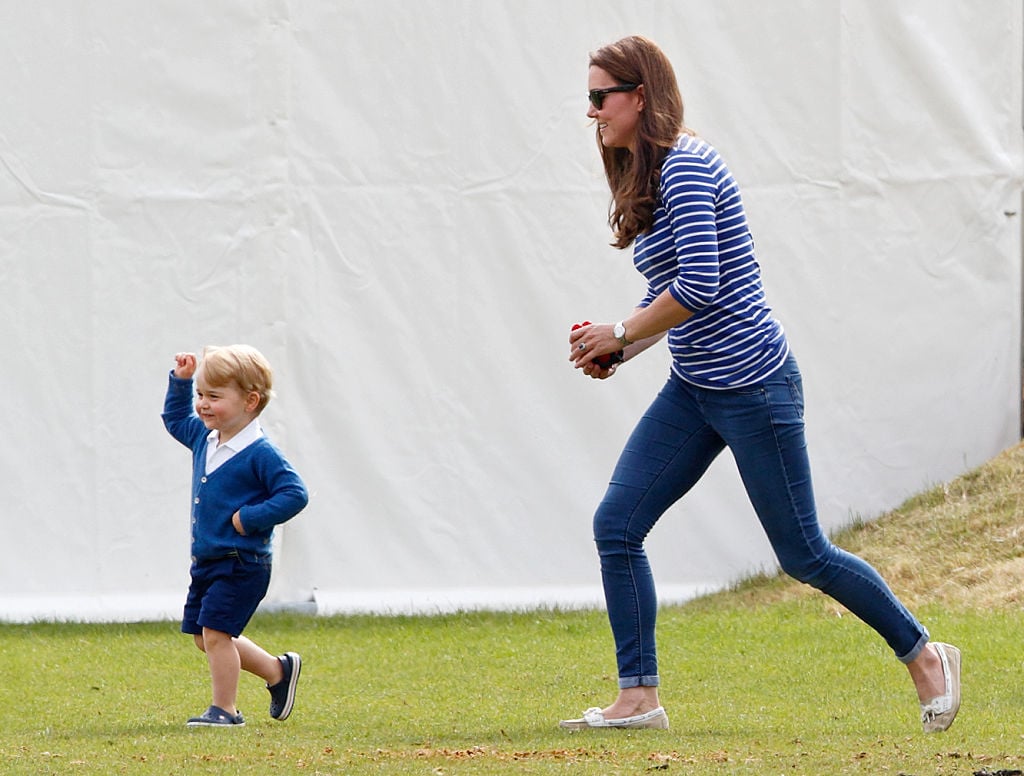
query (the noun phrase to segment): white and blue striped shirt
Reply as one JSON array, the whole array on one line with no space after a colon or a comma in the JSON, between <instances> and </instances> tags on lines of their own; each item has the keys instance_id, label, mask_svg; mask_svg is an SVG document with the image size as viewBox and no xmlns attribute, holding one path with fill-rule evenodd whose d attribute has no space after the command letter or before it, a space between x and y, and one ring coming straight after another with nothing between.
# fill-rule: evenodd
<instances>
[{"instance_id":1,"label":"white and blue striped shirt","mask_svg":"<svg viewBox=\"0 0 1024 776\"><path fill-rule=\"evenodd\" d=\"M783 329L766 304L760 273L738 186L717 151L703 140L683 135L663 161L660 180L660 200L651 229L636 238L633 263L648 281L648 293L638 306L645 307L667 289L682 306L693 312L692 317L669 331L668 340L674 374L691 383L713 389L739 388L763 380L782 364L790 351Z\"/></svg>"}]
</instances>

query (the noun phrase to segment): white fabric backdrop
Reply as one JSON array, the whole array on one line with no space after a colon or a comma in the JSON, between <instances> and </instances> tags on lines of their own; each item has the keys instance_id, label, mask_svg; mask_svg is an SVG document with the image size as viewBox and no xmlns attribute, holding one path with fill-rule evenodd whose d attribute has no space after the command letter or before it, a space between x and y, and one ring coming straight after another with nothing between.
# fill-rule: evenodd
<instances>
[{"instance_id":1,"label":"white fabric backdrop","mask_svg":"<svg viewBox=\"0 0 1024 776\"><path fill-rule=\"evenodd\" d=\"M173 352L241 341L262 348L278 371L278 397L264 414L265 427L305 477L313 495L309 509L281 530L270 604L303 604L318 611L428 611L477 606L581 605L601 600L589 522L620 445L668 372L662 347L603 384L584 379L567 365L566 333L574 320L619 320L643 294L627 253L608 248L607 195L585 111L586 55L602 44L637 31L661 42L677 67L690 125L719 147L742 186L769 294L804 368L810 445L823 524L832 527L885 510L1016 443L1020 427L1022 10L1018 0L992 0L983 13L958 1L699 0L626 4L601 0L305 0L33 2L0 1L0 328L4 349L0 516L8 552L0 569L0 619L178 617L187 579L189 455L162 430L159 412ZM663 600L678 600L774 564L727 454L653 532L650 549Z\"/></svg>"}]
</instances>

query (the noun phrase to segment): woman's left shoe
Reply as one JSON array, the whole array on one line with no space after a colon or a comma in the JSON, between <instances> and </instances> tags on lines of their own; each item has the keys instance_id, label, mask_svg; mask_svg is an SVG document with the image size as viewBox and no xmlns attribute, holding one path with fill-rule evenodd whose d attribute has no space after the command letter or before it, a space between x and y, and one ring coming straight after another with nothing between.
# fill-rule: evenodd
<instances>
[{"instance_id":1,"label":"woman's left shoe","mask_svg":"<svg viewBox=\"0 0 1024 776\"><path fill-rule=\"evenodd\" d=\"M605 719L602 708L591 708L585 711L580 719L563 720L558 723L561 728L577 730L591 728L628 728L669 729L669 720L663 707L660 706L643 714L622 718Z\"/></svg>"},{"instance_id":2,"label":"woman's left shoe","mask_svg":"<svg viewBox=\"0 0 1024 776\"><path fill-rule=\"evenodd\" d=\"M959 649L951 645L938 642L932 642L941 661L945 682L945 691L943 695L934 698L926 704L921 704L921 717L925 733L946 731L952 724L959 710L961 698L961 655Z\"/></svg>"}]
</instances>

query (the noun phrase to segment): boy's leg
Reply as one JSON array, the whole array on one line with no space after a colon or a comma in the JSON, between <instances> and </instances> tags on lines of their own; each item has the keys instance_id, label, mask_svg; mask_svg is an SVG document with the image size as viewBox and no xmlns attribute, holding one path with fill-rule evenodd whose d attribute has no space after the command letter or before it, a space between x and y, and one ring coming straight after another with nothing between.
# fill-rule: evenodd
<instances>
[{"instance_id":1,"label":"boy's leg","mask_svg":"<svg viewBox=\"0 0 1024 776\"><path fill-rule=\"evenodd\" d=\"M212 688L212 704L232 714L239 713L236 706L239 675L241 665L240 656L234 640L228 633L203 627L203 639L211 676Z\"/></svg>"},{"instance_id":2,"label":"boy's leg","mask_svg":"<svg viewBox=\"0 0 1024 776\"><path fill-rule=\"evenodd\" d=\"M239 557L229 557L206 564L205 570L208 583L201 601L201 609L196 619L202 630L202 638L210 669L213 694L213 705L231 713L237 713L236 705L239 675L243 662L235 634L240 635L264 596L269 585L270 573L270 559L244 560Z\"/></svg>"},{"instance_id":3,"label":"boy's leg","mask_svg":"<svg viewBox=\"0 0 1024 776\"><path fill-rule=\"evenodd\" d=\"M241 661L241 667L247 671L263 678L271 697L269 712L272 718L283 721L290 715L294 704L297 684L301 670L302 659L296 652L288 652L279 657L271 655L254 642L243 636L238 636L235 641Z\"/></svg>"},{"instance_id":4,"label":"boy's leg","mask_svg":"<svg viewBox=\"0 0 1024 776\"><path fill-rule=\"evenodd\" d=\"M202 598L200 611L195 619L202 628L202 636L197 638L197 645L207 653L213 687L213 705L233 714L237 713L236 705L239 673L242 668L264 679L271 696L270 714L274 719L285 720L291 712L301 668L301 658L297 653L289 652L280 657L274 657L241 633L263 598L269 585L270 573L270 559L245 560L238 557L224 560L217 571L208 573L212 580Z\"/></svg>"},{"instance_id":5,"label":"boy's leg","mask_svg":"<svg viewBox=\"0 0 1024 776\"><path fill-rule=\"evenodd\" d=\"M272 655L257 644L244 636L238 636L235 640L235 644L240 661L240 668L260 677L269 685L275 685L283 679L284 671L280 659Z\"/></svg>"}]
</instances>

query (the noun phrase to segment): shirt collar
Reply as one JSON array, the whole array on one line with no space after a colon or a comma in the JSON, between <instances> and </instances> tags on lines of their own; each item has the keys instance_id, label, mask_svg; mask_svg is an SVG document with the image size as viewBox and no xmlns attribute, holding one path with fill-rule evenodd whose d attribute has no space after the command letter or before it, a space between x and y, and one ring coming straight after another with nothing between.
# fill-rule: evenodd
<instances>
[{"instance_id":1,"label":"shirt collar","mask_svg":"<svg viewBox=\"0 0 1024 776\"><path fill-rule=\"evenodd\" d=\"M251 422L240 431L227 442L223 446L237 453L263 436L264 434L258 418L254 418ZM219 431L213 429L207 437L208 443L211 449L215 449L219 447Z\"/></svg>"}]
</instances>

